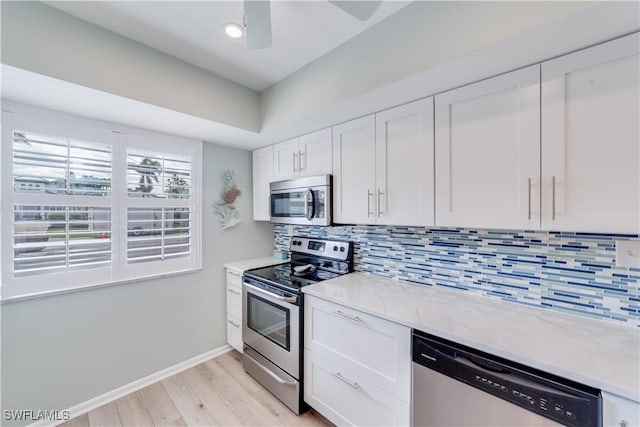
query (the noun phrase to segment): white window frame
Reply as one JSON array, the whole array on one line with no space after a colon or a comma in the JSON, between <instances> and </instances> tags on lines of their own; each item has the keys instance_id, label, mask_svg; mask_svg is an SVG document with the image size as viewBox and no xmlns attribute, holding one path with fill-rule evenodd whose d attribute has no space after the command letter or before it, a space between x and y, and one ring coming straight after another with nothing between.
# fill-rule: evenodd
<instances>
[{"instance_id":1,"label":"white window frame","mask_svg":"<svg viewBox=\"0 0 640 427\"><path fill-rule=\"evenodd\" d=\"M202 252L201 230L202 166L202 142L175 136L88 119L23 105L3 102L0 156L0 206L0 250L1 268L0 295L3 300L63 292L75 289L119 283L193 271L201 268ZM112 257L110 266L73 271L18 277L13 276L14 205L67 206L81 206L106 207L111 209L111 243ZM111 196L60 195L46 194L16 193L13 189L13 130L19 130L109 144L112 148L112 167ZM166 260L127 264L127 207L188 207L191 212L191 254L184 257ZM127 196L127 147L191 156L191 194L189 199L143 199Z\"/></svg>"}]
</instances>

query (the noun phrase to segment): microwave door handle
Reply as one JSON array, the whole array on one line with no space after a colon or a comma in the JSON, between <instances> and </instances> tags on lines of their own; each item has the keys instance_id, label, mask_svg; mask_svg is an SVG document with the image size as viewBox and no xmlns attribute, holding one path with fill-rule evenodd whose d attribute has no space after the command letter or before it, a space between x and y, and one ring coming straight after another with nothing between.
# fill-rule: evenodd
<instances>
[{"instance_id":1,"label":"microwave door handle","mask_svg":"<svg viewBox=\"0 0 640 427\"><path fill-rule=\"evenodd\" d=\"M304 206L305 218L311 222L315 214L315 197L312 189L308 188L305 192L304 199ZM311 210L309 213L309 206L308 208L309 199L309 195L311 199Z\"/></svg>"}]
</instances>

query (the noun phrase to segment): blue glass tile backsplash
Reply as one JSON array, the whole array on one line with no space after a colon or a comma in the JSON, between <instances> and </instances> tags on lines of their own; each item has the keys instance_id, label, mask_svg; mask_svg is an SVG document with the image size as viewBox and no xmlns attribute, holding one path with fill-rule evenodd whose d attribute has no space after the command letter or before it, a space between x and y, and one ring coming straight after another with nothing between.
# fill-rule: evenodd
<instances>
[{"instance_id":1,"label":"blue glass tile backsplash","mask_svg":"<svg viewBox=\"0 0 640 427\"><path fill-rule=\"evenodd\" d=\"M638 235L616 235L588 233L434 228L368 225L323 227L295 226L293 235L348 240L353 241L355 247L354 260L355 270L421 285L438 286L477 293L493 298L607 320L632 327L640 327L640 269L615 267L615 238L638 238ZM275 249L288 250L290 238L288 226L274 225Z\"/></svg>"}]
</instances>

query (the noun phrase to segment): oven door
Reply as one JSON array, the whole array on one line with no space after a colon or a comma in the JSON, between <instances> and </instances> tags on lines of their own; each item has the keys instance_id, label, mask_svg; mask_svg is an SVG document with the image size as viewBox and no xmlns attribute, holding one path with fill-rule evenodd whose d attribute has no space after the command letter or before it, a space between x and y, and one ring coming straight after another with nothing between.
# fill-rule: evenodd
<instances>
[{"instance_id":1,"label":"oven door","mask_svg":"<svg viewBox=\"0 0 640 427\"><path fill-rule=\"evenodd\" d=\"M272 223L278 223L304 225L311 225L326 226L331 224L331 202L330 186L311 186L289 189L272 189L270 193L270 219Z\"/></svg>"},{"instance_id":2,"label":"oven door","mask_svg":"<svg viewBox=\"0 0 640 427\"><path fill-rule=\"evenodd\" d=\"M287 296L277 295L244 281L243 286L243 341L263 356L296 379L300 379L300 314L299 307L296 302L297 298L294 294Z\"/></svg>"}]
</instances>

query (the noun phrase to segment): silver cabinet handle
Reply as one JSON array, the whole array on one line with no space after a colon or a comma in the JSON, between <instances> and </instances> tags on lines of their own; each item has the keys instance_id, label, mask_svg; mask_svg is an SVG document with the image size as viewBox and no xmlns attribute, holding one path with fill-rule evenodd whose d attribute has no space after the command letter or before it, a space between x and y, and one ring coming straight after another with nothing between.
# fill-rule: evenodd
<instances>
[{"instance_id":1,"label":"silver cabinet handle","mask_svg":"<svg viewBox=\"0 0 640 427\"><path fill-rule=\"evenodd\" d=\"M293 171L294 173L297 172L296 165L298 153L294 152L293 153Z\"/></svg>"},{"instance_id":2,"label":"silver cabinet handle","mask_svg":"<svg viewBox=\"0 0 640 427\"><path fill-rule=\"evenodd\" d=\"M370 208L370 200L373 195L373 194L371 191L367 190L367 215L368 217L372 215L373 213Z\"/></svg>"},{"instance_id":3,"label":"silver cabinet handle","mask_svg":"<svg viewBox=\"0 0 640 427\"><path fill-rule=\"evenodd\" d=\"M528 220L531 220L531 178L528 178Z\"/></svg>"},{"instance_id":4,"label":"silver cabinet handle","mask_svg":"<svg viewBox=\"0 0 640 427\"><path fill-rule=\"evenodd\" d=\"M336 310L338 311L334 311L333 313L344 318L355 321L359 322L363 320L357 316L350 315L345 313L340 310Z\"/></svg>"},{"instance_id":5,"label":"silver cabinet handle","mask_svg":"<svg viewBox=\"0 0 640 427\"><path fill-rule=\"evenodd\" d=\"M338 372L333 375L350 386L356 389L357 389L360 387L358 383L357 382L353 382L347 379L339 372Z\"/></svg>"},{"instance_id":6,"label":"silver cabinet handle","mask_svg":"<svg viewBox=\"0 0 640 427\"><path fill-rule=\"evenodd\" d=\"M237 328L238 327L240 327L240 324L238 324L231 320L228 320L228 323Z\"/></svg>"},{"instance_id":7,"label":"silver cabinet handle","mask_svg":"<svg viewBox=\"0 0 640 427\"><path fill-rule=\"evenodd\" d=\"M385 193L378 189L377 190L377 203L378 213L378 217L380 217L382 213L384 213L381 209L381 196Z\"/></svg>"},{"instance_id":8,"label":"silver cabinet handle","mask_svg":"<svg viewBox=\"0 0 640 427\"><path fill-rule=\"evenodd\" d=\"M552 220L555 220L556 214L556 177L552 175Z\"/></svg>"},{"instance_id":9,"label":"silver cabinet handle","mask_svg":"<svg viewBox=\"0 0 640 427\"><path fill-rule=\"evenodd\" d=\"M242 275L232 270L227 270L227 273L234 276L239 277Z\"/></svg>"},{"instance_id":10,"label":"silver cabinet handle","mask_svg":"<svg viewBox=\"0 0 640 427\"><path fill-rule=\"evenodd\" d=\"M299 166L298 164L299 171L306 170L307 166L306 150L304 151L299 151ZM304 168L302 165L302 159L304 155Z\"/></svg>"},{"instance_id":11,"label":"silver cabinet handle","mask_svg":"<svg viewBox=\"0 0 640 427\"><path fill-rule=\"evenodd\" d=\"M228 292L236 295L240 295L240 292L238 291L236 291L230 288L228 288L227 291Z\"/></svg>"}]
</instances>

